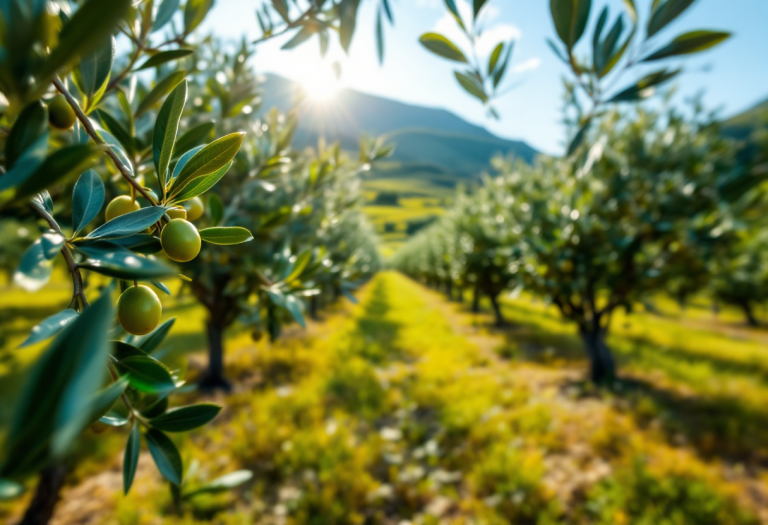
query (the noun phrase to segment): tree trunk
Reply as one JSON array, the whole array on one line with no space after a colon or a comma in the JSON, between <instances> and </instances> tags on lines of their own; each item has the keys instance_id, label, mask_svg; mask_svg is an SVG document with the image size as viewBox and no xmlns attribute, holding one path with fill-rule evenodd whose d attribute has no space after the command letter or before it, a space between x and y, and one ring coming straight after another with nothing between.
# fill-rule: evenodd
<instances>
[{"instance_id":1,"label":"tree trunk","mask_svg":"<svg viewBox=\"0 0 768 525\"><path fill-rule=\"evenodd\" d=\"M592 382L598 385L610 385L614 380L616 376L616 370L614 360L610 350L605 342L606 329L599 326L599 320L580 326L580 333L584 342L585 348L590 364L590 378Z\"/></svg>"},{"instance_id":2,"label":"tree trunk","mask_svg":"<svg viewBox=\"0 0 768 525\"><path fill-rule=\"evenodd\" d=\"M446 281L446 294L449 301L453 300L453 289L451 280L450 279Z\"/></svg>"},{"instance_id":3,"label":"tree trunk","mask_svg":"<svg viewBox=\"0 0 768 525\"><path fill-rule=\"evenodd\" d=\"M37 487L34 495L19 525L45 525L49 522L53 515L54 509L60 498L60 492L64 484L66 473L66 469L63 464L58 463L48 467L41 472Z\"/></svg>"},{"instance_id":4,"label":"tree trunk","mask_svg":"<svg viewBox=\"0 0 768 525\"><path fill-rule=\"evenodd\" d=\"M457 287L457 302L461 304L462 303L464 302L464 290L462 286Z\"/></svg>"},{"instance_id":5,"label":"tree trunk","mask_svg":"<svg viewBox=\"0 0 768 525\"><path fill-rule=\"evenodd\" d=\"M223 357L224 353L223 342L223 338L224 326L210 318L206 323L209 349L209 363L208 370L199 383L199 390L208 392L217 390L221 390L227 392L231 391L231 384L224 376L224 368Z\"/></svg>"},{"instance_id":6,"label":"tree trunk","mask_svg":"<svg viewBox=\"0 0 768 525\"><path fill-rule=\"evenodd\" d=\"M478 285L475 285L474 288L473 293L473 297L471 311L474 313L478 313L480 309L479 310L480 294L480 289Z\"/></svg>"},{"instance_id":7,"label":"tree trunk","mask_svg":"<svg viewBox=\"0 0 768 525\"><path fill-rule=\"evenodd\" d=\"M505 326L505 321L502 314L498 300L498 294L491 294L489 296L495 317L495 323L497 327Z\"/></svg>"},{"instance_id":8,"label":"tree trunk","mask_svg":"<svg viewBox=\"0 0 768 525\"><path fill-rule=\"evenodd\" d=\"M309 312L310 318L314 320L318 320L319 299L319 295L311 295L309 302Z\"/></svg>"},{"instance_id":9,"label":"tree trunk","mask_svg":"<svg viewBox=\"0 0 768 525\"><path fill-rule=\"evenodd\" d=\"M748 325L752 327L756 327L760 325L759 324L753 313L751 305L749 302L744 302L740 304L740 305L744 313Z\"/></svg>"}]
</instances>

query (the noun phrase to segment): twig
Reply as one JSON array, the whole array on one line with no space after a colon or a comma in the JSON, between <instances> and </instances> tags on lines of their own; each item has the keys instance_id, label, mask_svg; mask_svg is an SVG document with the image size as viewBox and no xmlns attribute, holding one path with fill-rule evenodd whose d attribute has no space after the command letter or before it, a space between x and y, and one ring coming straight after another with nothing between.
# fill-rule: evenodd
<instances>
[{"instance_id":1,"label":"twig","mask_svg":"<svg viewBox=\"0 0 768 525\"><path fill-rule=\"evenodd\" d=\"M124 391L121 395L122 400L128 410L131 417L136 419L140 422L146 426L148 426L147 420L137 412L128 398ZM119 375L115 367L114 363L110 361L107 363L110 374L115 382L119 380Z\"/></svg>"},{"instance_id":2,"label":"twig","mask_svg":"<svg viewBox=\"0 0 768 525\"><path fill-rule=\"evenodd\" d=\"M151 205L156 206L157 202L134 178L129 168L125 166L118 156L112 149L98 134L89 120L76 101L58 78L54 78L53 83L56 88L65 98L72 108L88 134L105 152L112 160L116 168L121 174Z\"/></svg>"},{"instance_id":3,"label":"twig","mask_svg":"<svg viewBox=\"0 0 768 525\"><path fill-rule=\"evenodd\" d=\"M283 35L292 29L299 27L301 22L308 16L309 16L315 12L315 6L310 6L307 10L302 13L297 19L291 22L287 23L285 27L281 30L262 37L253 41L252 44L258 44L269 40L279 36Z\"/></svg>"},{"instance_id":4,"label":"twig","mask_svg":"<svg viewBox=\"0 0 768 525\"><path fill-rule=\"evenodd\" d=\"M69 272L72 278L73 286L73 296L71 304L77 299L82 303L82 308L87 308L89 305L85 295L83 281L77 264L66 242L62 248L62 254L65 260ZM56 233L65 237L61 229L53 218L41 205L34 201L31 201L30 204L35 211L43 218Z\"/></svg>"}]
</instances>

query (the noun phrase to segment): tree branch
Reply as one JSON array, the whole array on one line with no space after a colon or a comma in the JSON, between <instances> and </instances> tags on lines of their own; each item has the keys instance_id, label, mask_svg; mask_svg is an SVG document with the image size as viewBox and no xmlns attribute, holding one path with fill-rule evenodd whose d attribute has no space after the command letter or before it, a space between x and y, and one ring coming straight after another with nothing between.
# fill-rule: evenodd
<instances>
[{"instance_id":1,"label":"tree branch","mask_svg":"<svg viewBox=\"0 0 768 525\"><path fill-rule=\"evenodd\" d=\"M129 168L125 166L117 155L112 149L98 134L88 118L79 106L77 102L58 78L54 78L53 83L56 88L65 98L74 111L77 117L90 137L99 145L112 160L116 168L127 181L153 206L158 205L155 200L134 178Z\"/></svg>"},{"instance_id":2,"label":"tree branch","mask_svg":"<svg viewBox=\"0 0 768 525\"><path fill-rule=\"evenodd\" d=\"M73 283L73 297L70 306L79 298L82 308L87 308L89 304L85 295L82 275L66 242L62 248L62 254L64 258ZM34 201L31 201L30 204L35 211L43 218L56 233L65 237L61 229L53 218L41 205Z\"/></svg>"}]
</instances>

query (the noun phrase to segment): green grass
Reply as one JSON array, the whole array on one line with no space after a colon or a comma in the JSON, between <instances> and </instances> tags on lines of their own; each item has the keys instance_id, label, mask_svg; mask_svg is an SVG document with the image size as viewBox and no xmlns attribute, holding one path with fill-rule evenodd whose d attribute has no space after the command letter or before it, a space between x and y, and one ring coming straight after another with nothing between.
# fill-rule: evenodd
<instances>
[{"instance_id":1,"label":"green grass","mask_svg":"<svg viewBox=\"0 0 768 525\"><path fill-rule=\"evenodd\" d=\"M392 256L397 250L410 236L407 232L409 222L420 222L441 216L450 205L455 194L452 188L436 184L428 178L376 178L363 181L363 190L368 204L362 208L382 239L381 252L384 257ZM397 206L372 204L379 192L396 193L400 198Z\"/></svg>"},{"instance_id":2,"label":"green grass","mask_svg":"<svg viewBox=\"0 0 768 525\"><path fill-rule=\"evenodd\" d=\"M637 409L636 418L643 425L655 424L669 442L682 439L704 457L733 461L745 461L759 465L768 464L768 429L762 423L768 416L768 330L746 328L736 312L728 309L716 316L703 305L691 305L683 312L671 300L657 300L658 314L643 312L627 315L621 312L614 316L608 340L609 346L616 352L620 371L626 380L619 394L622 401ZM555 308L529 298L504 301L503 311L516 328L506 333L507 343L498 350L504 355L557 364L582 361L583 352L575 328L562 320Z\"/></svg>"},{"instance_id":3,"label":"green grass","mask_svg":"<svg viewBox=\"0 0 768 525\"><path fill-rule=\"evenodd\" d=\"M753 524L765 486L765 464L756 453L763 444L744 441L748 435L762 439L762 430L744 426L752 417L756 428L765 415L759 404L767 405L759 368L768 361L759 354L760 331L736 339L724 336L719 327L690 327L685 319L644 314L617 320L611 343L620 356L625 388L613 393L591 391L582 381L584 365L574 331L542 304L527 299L504 302L505 313L516 325L500 332L490 327L490 315L471 315L397 273L381 273L361 292L359 306L340 305L321 322L272 345L234 334L228 341L227 372L236 382L236 392L223 401L227 407L213 424L188 436L181 447L191 486L240 467L254 470L254 481L233 492L193 499L177 513L147 454L142 455L134 491L126 498L119 491L121 433L112 430L98 436L103 445L97 456L80 464L75 475L77 498L67 519L121 524L274 523L277 519L292 524L421 523ZM729 411L710 411L712 401L729 394L735 403ZM711 432L716 446L706 450L693 434ZM88 489L90 478L108 465L98 484L115 490ZM694 369L720 359L706 374ZM734 449L719 449L726 436ZM719 435L715 423L731 434Z\"/></svg>"}]
</instances>

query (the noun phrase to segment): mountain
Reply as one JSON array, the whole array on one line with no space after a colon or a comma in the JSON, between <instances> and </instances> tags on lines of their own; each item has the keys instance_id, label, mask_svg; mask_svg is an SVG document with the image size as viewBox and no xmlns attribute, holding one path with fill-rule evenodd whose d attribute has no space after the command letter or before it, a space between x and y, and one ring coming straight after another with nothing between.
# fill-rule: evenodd
<instances>
[{"instance_id":1,"label":"mountain","mask_svg":"<svg viewBox=\"0 0 768 525\"><path fill-rule=\"evenodd\" d=\"M400 167L396 170L390 162L385 177L411 176L417 173L451 185L461 179L475 179L488 168L490 159L497 154L511 154L530 162L538 152L524 142L500 138L481 127L467 122L449 111L412 105L347 89L341 91L328 101L300 100L301 87L295 82L273 74L266 74L262 86L263 90L262 111L275 107L283 113L295 107L299 114L299 123L295 137L295 146L300 147L315 146L322 135L328 142L338 140L344 149L357 150L361 135L381 136L397 147L390 160Z\"/></svg>"},{"instance_id":2,"label":"mountain","mask_svg":"<svg viewBox=\"0 0 768 525\"><path fill-rule=\"evenodd\" d=\"M729 137L739 140L743 140L748 139L753 132L758 128L768 126L768 98L745 111L741 113L729 118L723 122L723 132Z\"/></svg>"}]
</instances>

